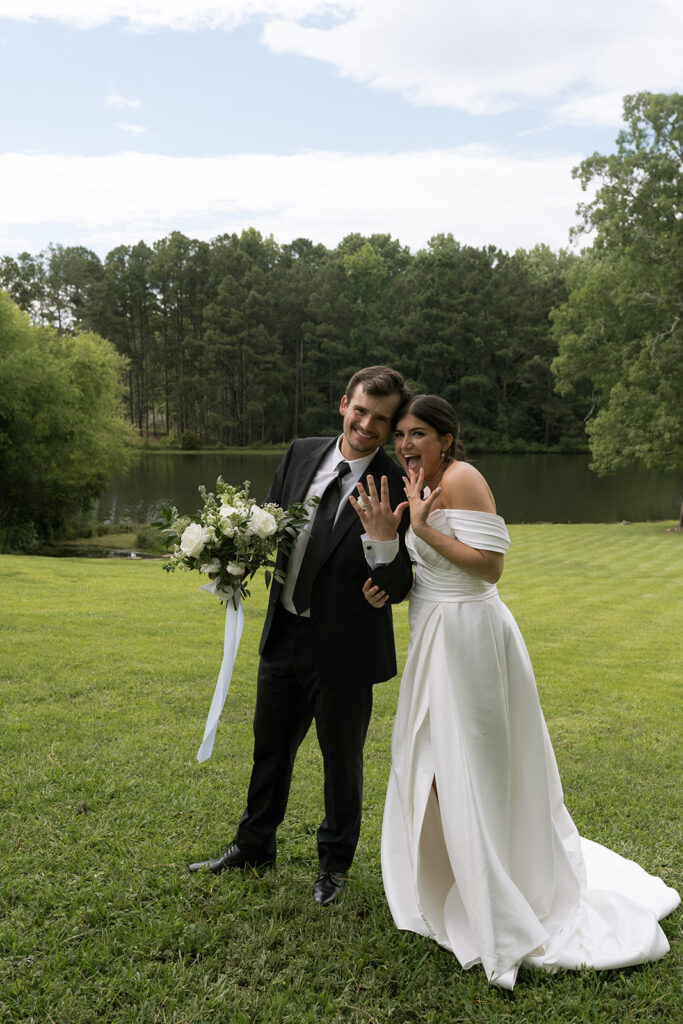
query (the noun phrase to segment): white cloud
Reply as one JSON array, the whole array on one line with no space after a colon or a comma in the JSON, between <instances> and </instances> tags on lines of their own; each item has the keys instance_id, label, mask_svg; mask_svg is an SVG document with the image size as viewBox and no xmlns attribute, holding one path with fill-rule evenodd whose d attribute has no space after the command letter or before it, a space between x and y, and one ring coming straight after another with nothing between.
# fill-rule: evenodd
<instances>
[{"instance_id":1,"label":"white cloud","mask_svg":"<svg viewBox=\"0 0 683 1024\"><path fill-rule=\"evenodd\" d=\"M352 2L329 0L19 0L0 0L0 17L18 20L26 20L42 18L56 20L80 29L87 29L103 25L117 18L127 21L132 27L148 29L167 27L178 30L191 30L221 28L231 29L253 16L305 18L307 15L353 9L356 5Z\"/></svg>"},{"instance_id":2,"label":"white cloud","mask_svg":"<svg viewBox=\"0 0 683 1024\"><path fill-rule=\"evenodd\" d=\"M500 112L524 105L556 107L556 118L575 119L577 103L582 102L581 123L604 124L608 107L600 97L644 90L671 91L683 82L683 7L678 0L588 0L524 0L523 4L504 0L406 0L367 0L348 21L325 28L308 27L292 16L267 23L262 38L275 53L294 53L333 64L345 77L401 93L417 104L451 106L476 114ZM612 123L619 123L620 104L610 115Z\"/></svg>"},{"instance_id":3,"label":"white cloud","mask_svg":"<svg viewBox=\"0 0 683 1024\"><path fill-rule=\"evenodd\" d=\"M623 101L622 93L614 92L608 92L582 98L577 98L556 108L555 117L558 122L580 125L603 125L608 126L617 124L621 121Z\"/></svg>"},{"instance_id":4,"label":"white cloud","mask_svg":"<svg viewBox=\"0 0 683 1024\"><path fill-rule=\"evenodd\" d=\"M122 122L118 122L116 126L118 129L132 135L137 136L143 135L145 132L144 126L138 124Z\"/></svg>"},{"instance_id":5,"label":"white cloud","mask_svg":"<svg viewBox=\"0 0 683 1024\"><path fill-rule=\"evenodd\" d=\"M493 244L510 251L544 242L555 248L566 245L581 189L571 178L571 167L581 159L578 155L532 160L478 147L355 156L329 152L314 152L290 156L244 155L209 158L178 158L154 154L126 153L102 157L12 154L0 155L0 177L13 203L4 210L0 232L5 253L25 249L27 236L35 240L27 247L35 252L51 241L85 245L103 254L115 245L143 240L151 242L175 230L203 239L252 226L283 243L302 236L334 247L349 232L388 232L413 248L423 247L432 234L451 231L460 242L477 246Z\"/></svg>"},{"instance_id":6,"label":"white cloud","mask_svg":"<svg viewBox=\"0 0 683 1024\"><path fill-rule=\"evenodd\" d=\"M107 95L105 101L107 105L116 109L124 109L128 108L133 109L138 109L141 105L140 99L124 97L113 90L110 90Z\"/></svg>"},{"instance_id":7,"label":"white cloud","mask_svg":"<svg viewBox=\"0 0 683 1024\"><path fill-rule=\"evenodd\" d=\"M610 97L643 90L673 91L683 83L683 4L678 0L499 0L373 0L21 0L0 0L0 18L51 18L79 28L99 27L118 17L135 29L152 30L166 26L177 30L232 29L251 19L263 23L262 41L275 53L292 53L332 64L342 76L401 94L416 104L454 107L475 114L495 113L527 105L553 109L552 118L558 123L618 124L620 111Z\"/></svg>"}]
</instances>

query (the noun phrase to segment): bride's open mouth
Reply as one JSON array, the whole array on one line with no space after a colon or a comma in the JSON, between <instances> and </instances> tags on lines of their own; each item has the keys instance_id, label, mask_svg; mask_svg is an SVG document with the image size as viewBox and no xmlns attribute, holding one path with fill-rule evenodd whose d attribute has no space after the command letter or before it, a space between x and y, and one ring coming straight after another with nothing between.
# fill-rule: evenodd
<instances>
[{"instance_id":1,"label":"bride's open mouth","mask_svg":"<svg viewBox=\"0 0 683 1024\"><path fill-rule=\"evenodd\" d=\"M409 471L418 471L421 463L421 459L419 456L411 455L409 456L404 456L404 460L407 467Z\"/></svg>"}]
</instances>

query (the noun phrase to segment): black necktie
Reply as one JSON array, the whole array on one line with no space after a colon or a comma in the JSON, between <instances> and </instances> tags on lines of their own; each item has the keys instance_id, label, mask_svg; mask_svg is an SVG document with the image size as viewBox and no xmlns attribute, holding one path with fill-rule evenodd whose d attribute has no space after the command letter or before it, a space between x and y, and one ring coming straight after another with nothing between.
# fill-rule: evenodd
<instances>
[{"instance_id":1,"label":"black necktie","mask_svg":"<svg viewBox=\"0 0 683 1024\"><path fill-rule=\"evenodd\" d=\"M341 461L336 468L336 474L326 488L321 498L312 527L310 536L299 571L292 598L294 606L300 615L310 608L313 581L317 573L326 543L332 531L341 495L341 478L351 471L348 462Z\"/></svg>"}]
</instances>

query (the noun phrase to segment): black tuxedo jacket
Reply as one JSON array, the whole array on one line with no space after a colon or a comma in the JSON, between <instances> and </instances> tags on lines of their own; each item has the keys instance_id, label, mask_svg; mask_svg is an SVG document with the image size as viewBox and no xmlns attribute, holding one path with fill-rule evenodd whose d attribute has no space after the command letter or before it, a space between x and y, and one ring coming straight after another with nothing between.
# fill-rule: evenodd
<instances>
[{"instance_id":1,"label":"black tuxedo jacket","mask_svg":"<svg viewBox=\"0 0 683 1024\"><path fill-rule=\"evenodd\" d=\"M338 517L327 545L323 563L313 584L311 608L311 617L315 627L312 631L316 659L324 682L335 687L352 688L386 680L394 676L397 670L390 603L400 602L406 597L412 585L412 569L404 538L408 520L407 511L399 532L399 553L393 562L370 571L360 538L364 531L357 514L348 501ZM285 508L293 503L302 502L322 459L338 441L329 437L296 440L291 445L277 471L266 500L274 502ZM387 475L392 508L405 498L401 468L380 447L361 480L374 476L379 491L381 475ZM266 618L260 644L260 653L266 652L274 613L280 599L282 585L273 579ZM390 601L381 609L373 608L362 594L362 586L370 574L376 583L390 595ZM280 554L276 566L286 572L286 557Z\"/></svg>"}]
</instances>

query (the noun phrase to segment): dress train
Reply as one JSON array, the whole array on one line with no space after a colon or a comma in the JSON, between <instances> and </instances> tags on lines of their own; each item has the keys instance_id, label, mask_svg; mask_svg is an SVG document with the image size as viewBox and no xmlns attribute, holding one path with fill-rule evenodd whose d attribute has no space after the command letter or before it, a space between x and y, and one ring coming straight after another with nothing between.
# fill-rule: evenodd
<instances>
[{"instance_id":1,"label":"dress train","mask_svg":"<svg viewBox=\"0 0 683 1024\"><path fill-rule=\"evenodd\" d=\"M408 542L417 575L410 602L410 643L392 737L392 763L382 831L382 869L386 894L396 926L429 936L453 952L464 969L481 962L490 982L512 990L521 964L551 970L589 966L600 969L629 966L664 956L670 947L658 921L679 904L678 894L638 865L589 840L581 838L565 806L558 769L538 699L532 667L519 629L494 587L463 572L409 531ZM438 509L430 513L430 524L476 548L506 552L510 542L503 518L492 514Z\"/></svg>"}]
</instances>

